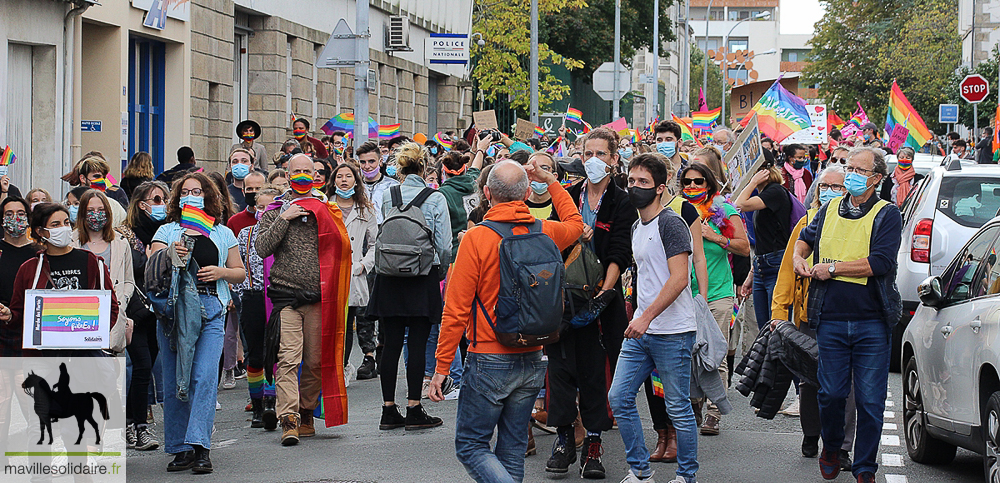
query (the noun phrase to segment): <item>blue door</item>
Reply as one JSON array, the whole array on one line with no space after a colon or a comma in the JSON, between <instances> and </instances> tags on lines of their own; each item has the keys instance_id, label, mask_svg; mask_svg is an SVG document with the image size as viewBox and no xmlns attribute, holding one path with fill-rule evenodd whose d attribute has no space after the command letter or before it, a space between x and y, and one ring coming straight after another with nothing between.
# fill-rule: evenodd
<instances>
[{"instance_id":1,"label":"blue door","mask_svg":"<svg viewBox=\"0 0 1000 483\"><path fill-rule=\"evenodd\" d=\"M130 159L136 152L145 151L151 154L155 170L158 174L164 170L164 117L165 47L163 43L141 37L132 36L129 43L129 84L127 89L129 117L128 155Z\"/></svg>"}]
</instances>

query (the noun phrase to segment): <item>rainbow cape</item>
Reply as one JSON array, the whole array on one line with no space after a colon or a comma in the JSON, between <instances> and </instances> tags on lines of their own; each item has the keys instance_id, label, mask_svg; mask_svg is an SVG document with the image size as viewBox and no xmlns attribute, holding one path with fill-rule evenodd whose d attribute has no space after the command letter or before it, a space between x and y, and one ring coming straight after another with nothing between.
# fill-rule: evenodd
<instances>
[{"instance_id":1,"label":"rainbow cape","mask_svg":"<svg viewBox=\"0 0 1000 483\"><path fill-rule=\"evenodd\" d=\"M12 149L7 145L0 154L0 166L8 166L13 164L17 159Z\"/></svg>"},{"instance_id":2,"label":"rainbow cape","mask_svg":"<svg viewBox=\"0 0 1000 483\"><path fill-rule=\"evenodd\" d=\"M215 219L207 214L203 210L190 205L185 205L181 212L180 227L187 229L191 229L201 234L206 237L210 235Z\"/></svg>"},{"instance_id":3,"label":"rainbow cape","mask_svg":"<svg viewBox=\"0 0 1000 483\"><path fill-rule=\"evenodd\" d=\"M792 134L800 130L809 128L811 124L805 101L787 90L780 83L780 77L761 97L741 123L744 128L751 117L750 113L756 113L760 131L778 144Z\"/></svg>"},{"instance_id":4,"label":"rainbow cape","mask_svg":"<svg viewBox=\"0 0 1000 483\"><path fill-rule=\"evenodd\" d=\"M396 136L400 134L401 122L396 124L386 125L380 125L378 129L378 134L380 138L388 139Z\"/></svg>"},{"instance_id":5,"label":"rainbow cape","mask_svg":"<svg viewBox=\"0 0 1000 483\"><path fill-rule=\"evenodd\" d=\"M566 121L572 121L581 124L583 123L582 116L582 111L572 108L568 108L565 117Z\"/></svg>"},{"instance_id":6,"label":"rainbow cape","mask_svg":"<svg viewBox=\"0 0 1000 483\"><path fill-rule=\"evenodd\" d=\"M711 110L703 111L699 111L692 113L693 119L693 125L694 129L706 130L710 130L720 115L721 111L721 107Z\"/></svg>"},{"instance_id":7,"label":"rainbow cape","mask_svg":"<svg viewBox=\"0 0 1000 483\"><path fill-rule=\"evenodd\" d=\"M681 118L675 115L677 114L672 114L674 123L675 122L680 126L682 133L681 137L681 141L685 141L692 140L696 141L699 147L703 147L702 146L701 142L694 136L692 128Z\"/></svg>"},{"instance_id":8,"label":"rainbow cape","mask_svg":"<svg viewBox=\"0 0 1000 483\"><path fill-rule=\"evenodd\" d=\"M354 127L355 117L353 113L341 113L327 121L320 129L329 136L335 132L340 131L347 133L353 133ZM368 135L369 139L377 139L379 136L380 126L371 118L368 119L369 131Z\"/></svg>"},{"instance_id":9,"label":"rainbow cape","mask_svg":"<svg viewBox=\"0 0 1000 483\"><path fill-rule=\"evenodd\" d=\"M887 133L891 133L896 125L901 123L910 131L904 144L918 150L931 139L932 135L920 115L916 112L894 80L890 92L885 128Z\"/></svg>"}]
</instances>

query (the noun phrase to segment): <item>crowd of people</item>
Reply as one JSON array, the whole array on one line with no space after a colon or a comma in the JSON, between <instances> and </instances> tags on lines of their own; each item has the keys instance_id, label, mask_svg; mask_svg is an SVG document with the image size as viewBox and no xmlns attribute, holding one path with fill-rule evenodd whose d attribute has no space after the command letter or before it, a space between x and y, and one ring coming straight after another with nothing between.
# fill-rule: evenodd
<instances>
[{"instance_id":1,"label":"crowd of people","mask_svg":"<svg viewBox=\"0 0 1000 483\"><path fill-rule=\"evenodd\" d=\"M726 391L733 381L762 417L775 417L793 381L796 401L781 411L801 418L803 457L819 457L820 473L828 480L849 469L860 483L874 481L887 382L890 330L902 311L893 281L901 228L899 209L921 177L912 170L913 149L901 148L891 174L874 130L846 139L833 132L828 146L784 145L762 138L765 162L739 192L723 161L739 134L722 126L706 134L705 144L683 140L679 124L662 120L638 141L601 127L575 137L562 128L559 139L514 139L495 131L404 135L351 147L349 132L312 138L308 120L296 119L291 137L269 156L254 120L240 122L224 173L205 170L188 146L177 150L177 165L156 175L149 153L134 154L117 185L109 181L110 166L100 152L87 153L63 179L71 186L63 200L35 188L24 195L4 177L2 184L3 239L0 243L0 356L37 354L21 346L26 288L85 289L113 286L112 351L125 352L129 367L126 402L128 446L143 452L162 446L149 427L153 404L163 404L163 449L174 457L166 471L213 472L210 451L219 388L233 389L238 378L247 379L251 427L275 432L282 446L315 435L319 418L328 428L346 422L350 381L379 378L383 402L379 430L419 430L445 424L421 403L457 397L456 456L476 482L522 481L525 458L537 453L531 428L557 434L544 470L564 474L578 461L583 478L606 478L602 438L617 427L630 469L622 482L651 481L656 462L677 462L675 483L694 483L699 467L697 439L720 434L733 404ZM566 284L547 305L560 308L561 320L538 321L508 294L509 284L548 285L552 276ZM504 244L533 236L546 237L563 258L552 271L505 273L529 256ZM770 336L819 349L812 362L766 357ZM759 334L749 354L739 353L733 311L740 306ZM511 318L556 325L552 334L509 333L497 325ZM643 387L657 439L649 450L635 405ZM406 408L401 411L395 397L401 357L405 365ZM207 221L202 230L188 222L188 212L202 213ZM350 363L355 336L363 363Z\"/></svg>"}]
</instances>

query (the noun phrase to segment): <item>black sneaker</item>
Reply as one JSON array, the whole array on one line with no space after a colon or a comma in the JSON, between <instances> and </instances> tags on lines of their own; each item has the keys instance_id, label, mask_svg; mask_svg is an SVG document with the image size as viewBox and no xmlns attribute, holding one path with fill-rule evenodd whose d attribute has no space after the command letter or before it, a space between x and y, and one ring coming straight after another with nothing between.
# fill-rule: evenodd
<instances>
[{"instance_id":1,"label":"black sneaker","mask_svg":"<svg viewBox=\"0 0 1000 483\"><path fill-rule=\"evenodd\" d=\"M380 430L391 430L406 426L406 419L400 414L396 405L386 406L382 405L382 415L379 427Z\"/></svg>"},{"instance_id":2,"label":"black sneaker","mask_svg":"<svg viewBox=\"0 0 1000 483\"><path fill-rule=\"evenodd\" d=\"M135 448L136 438L136 433L135 426L129 422L126 426L125 436L127 445L127 449L131 449Z\"/></svg>"},{"instance_id":3,"label":"black sneaker","mask_svg":"<svg viewBox=\"0 0 1000 483\"><path fill-rule=\"evenodd\" d=\"M581 452L581 466L580 470L582 478L591 479L603 479L607 476L601 461L603 451L600 436L587 436L584 441Z\"/></svg>"},{"instance_id":4,"label":"black sneaker","mask_svg":"<svg viewBox=\"0 0 1000 483\"><path fill-rule=\"evenodd\" d=\"M272 431L277 428L278 419L275 406L276 404L276 396L265 396L263 399L263 411L262 415L263 427L265 430Z\"/></svg>"},{"instance_id":5,"label":"black sneaker","mask_svg":"<svg viewBox=\"0 0 1000 483\"><path fill-rule=\"evenodd\" d=\"M362 364L358 368L356 374L357 380L363 380L372 379L378 376L377 367L374 357L365 354Z\"/></svg>"},{"instance_id":6,"label":"black sneaker","mask_svg":"<svg viewBox=\"0 0 1000 483\"><path fill-rule=\"evenodd\" d=\"M190 469L194 465L195 459L195 451L187 451L175 454L175 458L167 466L167 471L170 472L182 471Z\"/></svg>"},{"instance_id":7,"label":"black sneaker","mask_svg":"<svg viewBox=\"0 0 1000 483\"><path fill-rule=\"evenodd\" d=\"M841 449L839 452L839 460L842 471L850 471L852 468L852 461L849 451Z\"/></svg>"},{"instance_id":8,"label":"black sneaker","mask_svg":"<svg viewBox=\"0 0 1000 483\"><path fill-rule=\"evenodd\" d=\"M568 439L561 444L558 437L554 443L552 454L546 463L546 472L557 473L566 473L570 465L577 461L575 446L575 442Z\"/></svg>"},{"instance_id":9,"label":"black sneaker","mask_svg":"<svg viewBox=\"0 0 1000 483\"><path fill-rule=\"evenodd\" d=\"M407 412L405 420L405 429L410 430L431 428L443 425L443 422L441 418L429 416L424 410L421 404L411 407L407 407Z\"/></svg>"},{"instance_id":10,"label":"black sneaker","mask_svg":"<svg viewBox=\"0 0 1000 483\"><path fill-rule=\"evenodd\" d=\"M264 408L262 399L255 398L251 400L251 412L252 410L251 428L263 428L264 426L263 413L264 415Z\"/></svg>"},{"instance_id":11,"label":"black sneaker","mask_svg":"<svg viewBox=\"0 0 1000 483\"><path fill-rule=\"evenodd\" d=\"M819 451L818 443L819 439L819 436L804 436L802 443L801 450L804 457L812 458L817 456Z\"/></svg>"},{"instance_id":12,"label":"black sneaker","mask_svg":"<svg viewBox=\"0 0 1000 483\"><path fill-rule=\"evenodd\" d=\"M244 367L243 363L238 363L234 370L234 375L235 379L245 379L247 376L247 372Z\"/></svg>"},{"instance_id":13,"label":"black sneaker","mask_svg":"<svg viewBox=\"0 0 1000 483\"><path fill-rule=\"evenodd\" d=\"M136 450L143 451L155 450L159 446L159 442L154 438L146 426L142 425L143 426L137 426L135 430L135 442L134 447Z\"/></svg>"}]
</instances>

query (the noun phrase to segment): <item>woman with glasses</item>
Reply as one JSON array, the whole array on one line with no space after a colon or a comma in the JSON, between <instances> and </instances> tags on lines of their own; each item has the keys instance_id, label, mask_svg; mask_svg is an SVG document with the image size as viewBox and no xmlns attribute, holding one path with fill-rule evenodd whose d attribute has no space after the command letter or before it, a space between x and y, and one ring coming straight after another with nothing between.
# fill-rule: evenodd
<instances>
[{"instance_id":1,"label":"woman with glasses","mask_svg":"<svg viewBox=\"0 0 1000 483\"><path fill-rule=\"evenodd\" d=\"M206 175L196 172L187 174L174 183L167 209L167 223L159 228L153 238L151 250L154 255L163 250L172 258L179 258L187 267L176 273L179 293L172 330L162 323L157 328L159 345L162 349L162 373L166 389L164 409L165 435L165 451L176 456L167 466L168 471L192 470L197 473L209 473L213 471L209 453L217 396L218 369L222 353L224 333L223 318L231 297L228 285L242 282L245 278L245 271L239 252L236 238L223 223L223 199L215 183ZM182 211L187 206L202 210L209 218L200 222L199 230L181 226ZM208 229L207 237L200 231Z\"/></svg>"},{"instance_id":2,"label":"woman with glasses","mask_svg":"<svg viewBox=\"0 0 1000 483\"><path fill-rule=\"evenodd\" d=\"M917 185L925 176L916 173L913 167L913 160L916 152L910 147L902 147L896 152L897 163L895 168L889 178L891 182L883 182L880 193L880 198L887 201L894 203L899 207L901 207Z\"/></svg>"},{"instance_id":3,"label":"woman with glasses","mask_svg":"<svg viewBox=\"0 0 1000 483\"><path fill-rule=\"evenodd\" d=\"M538 219L548 219L552 212L552 203L551 196L548 192L548 186L540 182L531 182L529 196L525 203L534 217ZM529 164L537 159L539 168L552 174L558 177L555 159L546 152L540 151L530 155L528 162Z\"/></svg>"}]
</instances>

